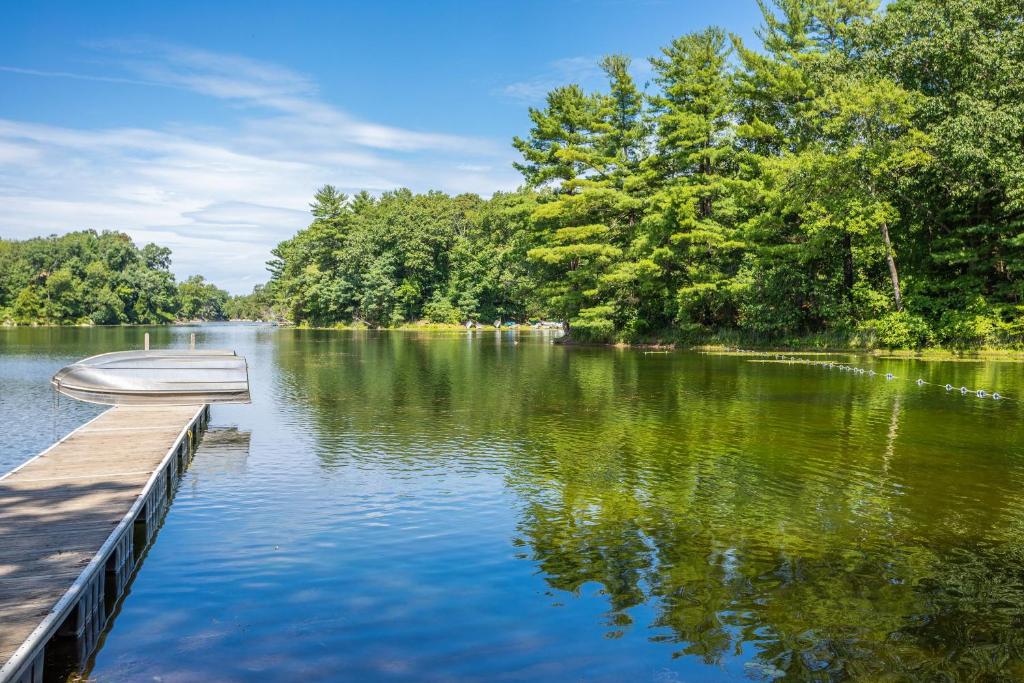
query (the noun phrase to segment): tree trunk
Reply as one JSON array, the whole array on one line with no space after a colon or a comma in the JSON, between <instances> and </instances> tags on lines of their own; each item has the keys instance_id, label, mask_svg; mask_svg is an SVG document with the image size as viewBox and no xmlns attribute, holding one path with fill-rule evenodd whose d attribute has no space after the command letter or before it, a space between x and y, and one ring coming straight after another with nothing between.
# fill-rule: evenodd
<instances>
[{"instance_id":1,"label":"tree trunk","mask_svg":"<svg viewBox=\"0 0 1024 683\"><path fill-rule=\"evenodd\" d=\"M891 241L887 222L883 221L880 228L884 244L886 259L894 292L895 306L897 311L902 311L902 301L897 269L892 253Z\"/></svg>"},{"instance_id":2,"label":"tree trunk","mask_svg":"<svg viewBox=\"0 0 1024 683\"><path fill-rule=\"evenodd\" d=\"M846 232L843 237L843 281L846 298L852 306L853 303L854 272L853 265L852 242L850 234Z\"/></svg>"},{"instance_id":3,"label":"tree trunk","mask_svg":"<svg viewBox=\"0 0 1024 683\"><path fill-rule=\"evenodd\" d=\"M711 174L711 162L708 153L712 145L710 135L705 144L705 153L701 161L701 172L704 177L703 180L706 183ZM712 199L710 195L703 195L700 200L700 209L701 217L705 219L710 219L712 212Z\"/></svg>"}]
</instances>

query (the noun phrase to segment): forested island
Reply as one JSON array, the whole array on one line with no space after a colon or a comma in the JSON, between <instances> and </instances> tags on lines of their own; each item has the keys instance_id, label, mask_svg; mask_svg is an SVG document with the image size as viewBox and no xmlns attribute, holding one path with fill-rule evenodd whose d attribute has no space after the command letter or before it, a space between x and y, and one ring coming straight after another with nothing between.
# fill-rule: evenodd
<instances>
[{"instance_id":1,"label":"forested island","mask_svg":"<svg viewBox=\"0 0 1024 683\"><path fill-rule=\"evenodd\" d=\"M569 83L548 93L544 106L529 110L529 129L513 140L524 187L490 197L397 191L349 196L328 184L315 192L311 226L275 247L268 284L219 305L228 317L279 318L310 326L359 325L387 327L411 323L547 319L565 322L569 339L581 342L709 342L866 347L979 347L1024 345L1024 236L1024 20L1019 2L1004 0L895 0L880 12L870 0L783 0L762 6L764 19L754 46L716 27L677 38L649 60L650 80L638 83L628 57L613 54L600 62L608 85L596 93ZM68 319L52 294L70 280L85 283L92 302L74 313L96 322L157 322L194 313L169 275L159 246L133 251L129 270L85 263L24 269L0 282L0 305L12 319ZM6 243L0 260L27 247Z\"/></svg>"},{"instance_id":2,"label":"forested island","mask_svg":"<svg viewBox=\"0 0 1024 683\"><path fill-rule=\"evenodd\" d=\"M0 322L11 324L157 324L183 320L208 320L223 319L238 314L232 308L234 300L226 293L197 274L178 284L170 271L171 253L169 249L153 244L138 248L128 235L118 232L85 230L62 235L19 241L0 239Z\"/></svg>"}]
</instances>

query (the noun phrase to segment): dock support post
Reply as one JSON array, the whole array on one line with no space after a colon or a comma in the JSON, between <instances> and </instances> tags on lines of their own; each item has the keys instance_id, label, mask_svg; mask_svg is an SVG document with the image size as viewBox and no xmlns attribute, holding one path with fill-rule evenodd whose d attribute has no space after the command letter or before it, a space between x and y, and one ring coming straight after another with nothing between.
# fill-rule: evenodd
<instances>
[{"instance_id":1,"label":"dock support post","mask_svg":"<svg viewBox=\"0 0 1024 683\"><path fill-rule=\"evenodd\" d=\"M149 349L150 351L150 336L148 332L147 331L144 335L144 350L148 351Z\"/></svg>"},{"instance_id":2,"label":"dock support post","mask_svg":"<svg viewBox=\"0 0 1024 683\"><path fill-rule=\"evenodd\" d=\"M191 333L190 338L190 348L193 352L194 351L196 346L196 337L195 333Z\"/></svg>"}]
</instances>

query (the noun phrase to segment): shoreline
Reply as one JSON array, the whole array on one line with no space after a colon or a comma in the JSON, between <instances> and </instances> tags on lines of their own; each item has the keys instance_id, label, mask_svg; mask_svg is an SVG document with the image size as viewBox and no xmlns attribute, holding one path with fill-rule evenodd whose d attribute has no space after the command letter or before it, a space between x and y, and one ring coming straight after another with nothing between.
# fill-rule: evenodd
<instances>
[{"instance_id":1,"label":"shoreline","mask_svg":"<svg viewBox=\"0 0 1024 683\"><path fill-rule=\"evenodd\" d=\"M820 337L809 337L776 344L751 343L740 345L733 343L699 343L685 344L675 341L656 340L631 342L583 342L562 336L554 339L553 343L563 346L668 352L683 351L710 353L726 355L744 355L773 352L865 355L881 358L898 358L928 360L991 360L1024 361L1024 349L1010 347L946 348L937 346L913 349L851 347L838 344L819 344ZM327 326L296 325L289 322L244 320L200 320L178 321L161 324L120 324L114 325L41 323L28 325L2 324L0 329L75 328L154 328L211 324L261 324L299 330L335 331L412 332L435 332L471 334L495 332L553 332L552 328L537 329L527 325L495 328L491 325L468 329L462 324L420 323L378 328L356 323Z\"/></svg>"}]
</instances>

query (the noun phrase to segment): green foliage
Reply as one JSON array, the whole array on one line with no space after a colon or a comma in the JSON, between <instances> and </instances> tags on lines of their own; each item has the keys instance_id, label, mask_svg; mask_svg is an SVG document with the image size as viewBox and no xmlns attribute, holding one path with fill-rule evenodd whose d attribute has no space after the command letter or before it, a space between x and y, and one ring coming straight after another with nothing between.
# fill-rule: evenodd
<instances>
[{"instance_id":1,"label":"green foliage","mask_svg":"<svg viewBox=\"0 0 1024 683\"><path fill-rule=\"evenodd\" d=\"M387 326L421 320L454 323L467 319L524 318L533 287L526 271L526 253L532 243L529 217L538 200L533 193L496 194L489 202L470 194L452 197L436 192L418 195L403 189L374 198L363 192L351 200L325 188L319 191L313 206L313 224L274 249L275 260L270 263L272 277L265 294L293 322L322 326L358 322L373 326Z\"/></svg>"},{"instance_id":2,"label":"green foliage","mask_svg":"<svg viewBox=\"0 0 1024 683\"><path fill-rule=\"evenodd\" d=\"M204 277L200 275L194 275L178 285L179 313L180 317L187 320L216 320L225 318L224 308L229 298L228 293L205 281Z\"/></svg>"},{"instance_id":3,"label":"green foliage","mask_svg":"<svg viewBox=\"0 0 1024 683\"><path fill-rule=\"evenodd\" d=\"M543 314L563 320L580 340L607 341L622 333L638 331L642 324L643 294L652 270L659 270L652 261L641 267L629 256L639 235L643 206L644 177L642 173L650 125L646 113L646 101L631 78L628 58L614 54L600 63L610 83L608 92L583 96L575 86L569 89L583 105L575 108L571 135L565 135L566 128L542 125L561 116L562 91L553 92L544 111L530 111L535 124L527 140L516 139L515 144L531 164L521 167L528 182L536 188L549 187L554 191L544 194L532 216L538 244L526 253L537 273ZM554 150L547 157L536 152L540 150Z\"/></svg>"},{"instance_id":4,"label":"green foliage","mask_svg":"<svg viewBox=\"0 0 1024 683\"><path fill-rule=\"evenodd\" d=\"M21 324L28 324L36 322L44 318L45 313L44 308L44 301L37 287L33 285L29 285L20 291L13 303L12 315L15 321Z\"/></svg>"},{"instance_id":5,"label":"green foliage","mask_svg":"<svg viewBox=\"0 0 1024 683\"><path fill-rule=\"evenodd\" d=\"M463 312L452 303L448 297L438 293L429 301L425 305L423 309L423 319L429 322L447 324L457 324L466 318Z\"/></svg>"},{"instance_id":6,"label":"green foliage","mask_svg":"<svg viewBox=\"0 0 1024 683\"><path fill-rule=\"evenodd\" d=\"M663 50L663 57L651 60L662 94L651 97L657 144L655 153L646 161L657 191L648 199L643 248L649 263L656 265L666 295L674 294L674 300L652 326L673 324L696 329L731 325L735 319L738 293L737 276L744 246L737 227L741 210L736 201L738 159L732 122L733 94L728 65L729 53L724 32L715 27L681 37Z\"/></svg>"},{"instance_id":7,"label":"green foliage","mask_svg":"<svg viewBox=\"0 0 1024 683\"><path fill-rule=\"evenodd\" d=\"M614 340L615 325L612 319L615 313L614 307L607 305L599 305L580 310L572 322L572 332L578 340L589 342L608 342Z\"/></svg>"},{"instance_id":8,"label":"green foliage","mask_svg":"<svg viewBox=\"0 0 1024 683\"><path fill-rule=\"evenodd\" d=\"M357 321L384 326L406 321L542 317L561 320L580 341L723 338L751 338L767 343L803 338L866 338L885 346L1021 344L1024 340L1024 149L1019 136L1024 127L1024 19L1012 0L895 0L880 12L874 0L758 0L764 17L753 47L715 27L676 38L652 60L652 84L638 87L628 58L615 54L600 61L607 85L594 93L572 83L551 90L542 107L529 109L530 130L513 142L527 189L486 199L399 190L374 198L363 192L351 200L328 185L315 194L312 225L276 248L268 297L277 309L297 322L326 325ZM44 305L49 315L61 315L71 301L58 274ZM29 294L19 310L33 310Z\"/></svg>"},{"instance_id":9,"label":"green foliage","mask_svg":"<svg viewBox=\"0 0 1024 683\"><path fill-rule=\"evenodd\" d=\"M178 311L178 298L173 276L170 272L170 250L153 244L138 248L127 235L117 232L80 231L58 236L18 241L0 239L0 308L11 322L22 324L119 324L124 323L153 324L173 321Z\"/></svg>"},{"instance_id":10,"label":"green foliage","mask_svg":"<svg viewBox=\"0 0 1024 683\"><path fill-rule=\"evenodd\" d=\"M933 343L934 337L929 325L923 318L910 314L905 311L897 311L886 314L881 319L866 321L862 325L862 330L871 336L876 344L883 347L901 349L906 348L915 349L924 347Z\"/></svg>"},{"instance_id":11,"label":"green foliage","mask_svg":"<svg viewBox=\"0 0 1024 683\"><path fill-rule=\"evenodd\" d=\"M1024 343L1024 307L1017 306L994 309L981 297L977 297L974 302L962 309L949 309L940 316L937 327L937 335L940 342L945 346L953 348L968 348L1014 346L1019 347Z\"/></svg>"},{"instance_id":12,"label":"green foliage","mask_svg":"<svg viewBox=\"0 0 1024 683\"><path fill-rule=\"evenodd\" d=\"M614 54L600 61L607 85L594 93L572 83L551 90L542 107L529 109L530 130L513 140L526 188L485 198L404 191L348 196L329 184L315 190L309 227L275 247L268 286L234 298L196 276L176 286L169 270L171 251L155 244L138 248L122 233L88 231L21 242L0 240L0 315L16 323L155 323L184 318L288 319L311 326L350 323L385 326L421 320L451 324L468 320L553 318L566 323L571 337L583 341L725 338L783 342L798 337L865 338L889 347L1024 345L1024 84L1024 23L1017 0L894 0L880 13L874 0L758 0L764 18L753 47L715 27L676 38L650 61L654 78L642 88L634 81L629 58Z\"/></svg>"},{"instance_id":13,"label":"green foliage","mask_svg":"<svg viewBox=\"0 0 1024 683\"><path fill-rule=\"evenodd\" d=\"M256 285L251 294L231 296L223 305L222 309L224 317L230 320L270 321L276 320L277 316L273 308L273 301L264 285Z\"/></svg>"}]
</instances>

